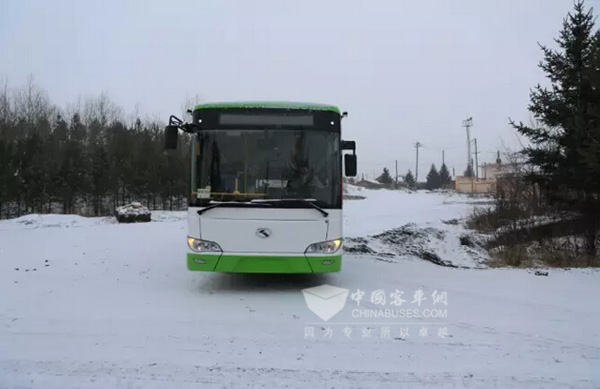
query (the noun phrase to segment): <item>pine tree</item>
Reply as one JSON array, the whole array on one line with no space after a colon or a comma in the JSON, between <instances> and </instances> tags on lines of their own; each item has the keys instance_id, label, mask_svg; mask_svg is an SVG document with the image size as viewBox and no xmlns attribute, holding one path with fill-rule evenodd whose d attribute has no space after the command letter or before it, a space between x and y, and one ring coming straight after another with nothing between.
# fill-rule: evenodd
<instances>
[{"instance_id":1,"label":"pine tree","mask_svg":"<svg viewBox=\"0 0 600 389\"><path fill-rule=\"evenodd\" d=\"M415 188L416 184L415 178L412 173L411 170L408 170L408 171L405 177L404 176L404 181L405 185L409 188Z\"/></svg>"},{"instance_id":2,"label":"pine tree","mask_svg":"<svg viewBox=\"0 0 600 389\"><path fill-rule=\"evenodd\" d=\"M429 172L426 177L426 188L430 190L434 190L440 188L441 184L440 180L440 176L435 165L436 164L432 164Z\"/></svg>"},{"instance_id":3,"label":"pine tree","mask_svg":"<svg viewBox=\"0 0 600 389\"><path fill-rule=\"evenodd\" d=\"M529 109L539 124L533 128L520 123L511 122L516 129L530 140L531 145L524 150L529 163L537 168L537 172L528 178L537 183L551 202L559 208L579 213L585 221L586 250L589 258L595 258L597 231L600 226L600 124L600 80L598 76L600 64L600 35L594 31L594 17L591 9L587 12L582 1L577 1L572 12L564 19L562 28L556 41L559 48L555 50L542 45L543 59L539 65L551 83L549 88L538 85L531 92Z\"/></svg>"},{"instance_id":4,"label":"pine tree","mask_svg":"<svg viewBox=\"0 0 600 389\"><path fill-rule=\"evenodd\" d=\"M109 156L103 144L96 144L91 146L90 155L91 161L90 194L92 198L92 204L95 216L103 214L103 200L105 199L111 183L110 176L110 165Z\"/></svg>"},{"instance_id":5,"label":"pine tree","mask_svg":"<svg viewBox=\"0 0 600 389\"><path fill-rule=\"evenodd\" d=\"M465 178L466 177L474 177L474 172L472 167L471 164L469 164L463 174Z\"/></svg>"},{"instance_id":6,"label":"pine tree","mask_svg":"<svg viewBox=\"0 0 600 389\"><path fill-rule=\"evenodd\" d=\"M68 213L72 213L76 212L76 204L77 200L89 196L91 191L91 179L90 175L91 165L90 158L91 154L86 146L86 128L81 122L79 114L75 113L72 117L67 130L67 139L62 152L61 165L59 175L59 180L61 196L60 201L63 207L63 212Z\"/></svg>"},{"instance_id":7,"label":"pine tree","mask_svg":"<svg viewBox=\"0 0 600 389\"><path fill-rule=\"evenodd\" d=\"M393 181L388 169L384 167L383 170L383 172L376 180L382 184L387 185L391 184Z\"/></svg>"},{"instance_id":8,"label":"pine tree","mask_svg":"<svg viewBox=\"0 0 600 389\"><path fill-rule=\"evenodd\" d=\"M443 188L451 184L451 180L450 174L447 167L444 162L439 170L440 186Z\"/></svg>"},{"instance_id":9,"label":"pine tree","mask_svg":"<svg viewBox=\"0 0 600 389\"><path fill-rule=\"evenodd\" d=\"M11 177L10 170L10 163L13 156L12 155L9 143L5 141L0 136L0 220L2 219L3 213L3 209L4 203L8 202L11 200L9 191L9 187L12 182Z\"/></svg>"}]
</instances>

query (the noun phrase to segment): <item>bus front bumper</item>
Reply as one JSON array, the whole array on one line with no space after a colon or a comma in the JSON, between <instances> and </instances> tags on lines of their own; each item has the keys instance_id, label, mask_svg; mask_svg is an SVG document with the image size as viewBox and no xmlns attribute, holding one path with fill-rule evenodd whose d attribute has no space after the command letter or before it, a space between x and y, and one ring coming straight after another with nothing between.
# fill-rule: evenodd
<instances>
[{"instance_id":1,"label":"bus front bumper","mask_svg":"<svg viewBox=\"0 0 600 389\"><path fill-rule=\"evenodd\" d=\"M342 254L333 255L311 256L302 255L288 256L246 255L216 254L192 253L187 253L187 268L191 271L207 271L229 273L320 273L337 272L341 270Z\"/></svg>"}]
</instances>

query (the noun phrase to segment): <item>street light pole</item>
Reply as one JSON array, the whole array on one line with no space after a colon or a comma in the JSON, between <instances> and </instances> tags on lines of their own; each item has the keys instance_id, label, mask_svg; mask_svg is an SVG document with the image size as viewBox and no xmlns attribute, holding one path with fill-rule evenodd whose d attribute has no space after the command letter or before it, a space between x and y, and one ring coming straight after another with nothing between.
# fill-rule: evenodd
<instances>
[{"instance_id":1,"label":"street light pole","mask_svg":"<svg viewBox=\"0 0 600 389\"><path fill-rule=\"evenodd\" d=\"M471 146L470 133L470 129L473 125L473 119L474 118L470 117L464 120L463 119L462 126L466 128L467 142L467 169L468 171L468 167L472 165L471 160Z\"/></svg>"},{"instance_id":2,"label":"street light pole","mask_svg":"<svg viewBox=\"0 0 600 389\"><path fill-rule=\"evenodd\" d=\"M414 146L416 149L416 157L415 176L415 183L418 183L418 175L419 157L419 148L424 146L419 142L416 142Z\"/></svg>"}]
</instances>

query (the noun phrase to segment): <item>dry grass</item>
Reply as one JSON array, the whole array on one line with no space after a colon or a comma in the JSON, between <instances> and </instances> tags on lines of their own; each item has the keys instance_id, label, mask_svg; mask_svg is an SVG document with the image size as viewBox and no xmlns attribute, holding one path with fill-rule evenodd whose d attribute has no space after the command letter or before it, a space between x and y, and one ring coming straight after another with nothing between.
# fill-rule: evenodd
<instances>
[{"instance_id":1,"label":"dry grass","mask_svg":"<svg viewBox=\"0 0 600 389\"><path fill-rule=\"evenodd\" d=\"M597 257L591 259L585 255L584 244L584 239L578 236L566 236L562 237L549 237L539 240L532 240L527 243L519 242L517 238L513 244L498 247L490 250L490 260L487 264L491 267L513 267L520 268L543 267L563 268L570 267L600 267L600 261ZM514 234L518 237L525 232L522 225L525 221L534 219L534 213L525 207L521 207L516 204L497 199L496 204L490 207L475 207L466 223L468 228L487 234L498 237L498 234Z\"/></svg>"},{"instance_id":2,"label":"dry grass","mask_svg":"<svg viewBox=\"0 0 600 389\"><path fill-rule=\"evenodd\" d=\"M484 233L494 232L498 229L502 227L508 226L519 221L526 220L532 217L533 214L517 205L502 201L497 201L493 206L481 207L474 207L474 208L466 223L468 228Z\"/></svg>"},{"instance_id":3,"label":"dry grass","mask_svg":"<svg viewBox=\"0 0 600 389\"><path fill-rule=\"evenodd\" d=\"M528 254L526 249L520 246L506 248L505 247L497 249L490 253L491 258L487 265L493 268L510 267L532 267L533 263L531 258Z\"/></svg>"},{"instance_id":4,"label":"dry grass","mask_svg":"<svg viewBox=\"0 0 600 389\"><path fill-rule=\"evenodd\" d=\"M538 267L561 268L600 267L600 262L597 258L590 261L586 256L576 253L572 250L559 249L547 247L541 247L536 244L531 244L526 247L522 245L511 247L501 247L493 250L490 254L491 258L487 265L493 268L501 268L506 267L527 268Z\"/></svg>"}]
</instances>

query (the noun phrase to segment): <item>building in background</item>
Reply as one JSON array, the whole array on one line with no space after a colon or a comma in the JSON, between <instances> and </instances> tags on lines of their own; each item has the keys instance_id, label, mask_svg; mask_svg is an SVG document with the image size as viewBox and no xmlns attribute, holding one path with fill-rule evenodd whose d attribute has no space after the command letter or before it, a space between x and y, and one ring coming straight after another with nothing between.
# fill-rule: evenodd
<instances>
[{"instance_id":1,"label":"building in background","mask_svg":"<svg viewBox=\"0 0 600 389\"><path fill-rule=\"evenodd\" d=\"M485 163L479 167L479 178L477 177L456 176L454 189L459 193L470 193L491 194L496 193L497 189L498 179L517 170L514 163L507 164L503 164L500 158L500 154L499 151L495 163Z\"/></svg>"}]
</instances>

